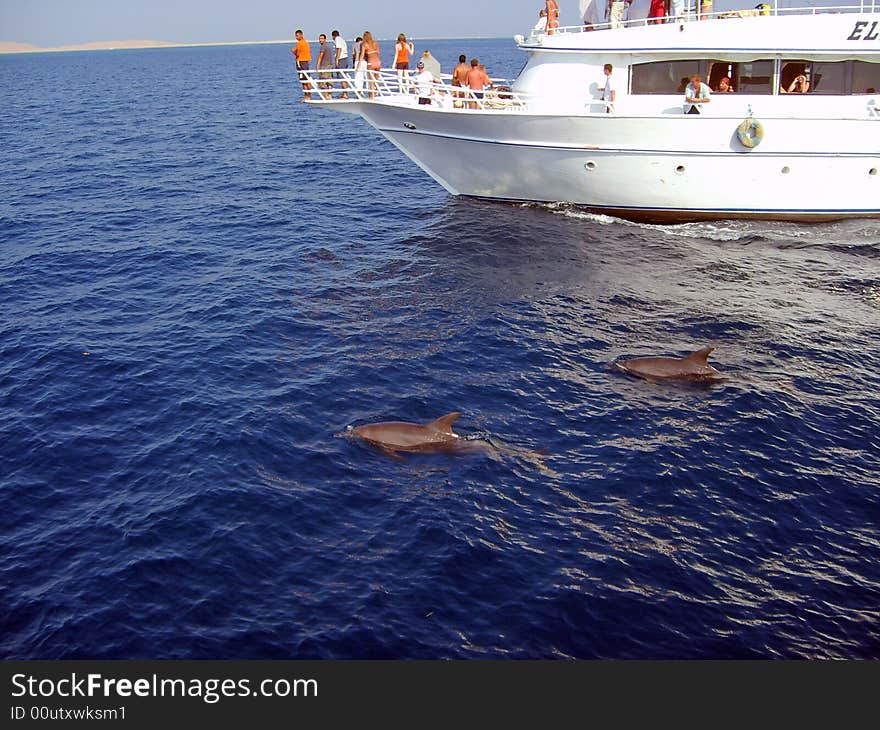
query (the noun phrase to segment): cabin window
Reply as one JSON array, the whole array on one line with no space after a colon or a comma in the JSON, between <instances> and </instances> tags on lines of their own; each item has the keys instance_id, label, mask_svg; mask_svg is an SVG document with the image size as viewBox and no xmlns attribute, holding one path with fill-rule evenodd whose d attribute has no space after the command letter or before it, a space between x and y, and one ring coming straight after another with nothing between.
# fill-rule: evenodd
<instances>
[{"instance_id":1,"label":"cabin window","mask_svg":"<svg viewBox=\"0 0 880 730\"><path fill-rule=\"evenodd\" d=\"M731 86L736 90L737 72L737 64L724 61L714 61L709 64L708 78L706 82L712 91L717 91L723 78L728 78Z\"/></svg>"},{"instance_id":2,"label":"cabin window","mask_svg":"<svg viewBox=\"0 0 880 730\"><path fill-rule=\"evenodd\" d=\"M807 80L809 85L807 93L823 95L841 95L850 93L850 62L782 61L780 75L780 93L791 92L793 83L797 77L803 75Z\"/></svg>"},{"instance_id":3,"label":"cabin window","mask_svg":"<svg viewBox=\"0 0 880 730\"><path fill-rule=\"evenodd\" d=\"M811 93L820 94L847 94L851 90L848 86L849 75L847 62L814 62L810 64L811 80Z\"/></svg>"},{"instance_id":4,"label":"cabin window","mask_svg":"<svg viewBox=\"0 0 880 730\"><path fill-rule=\"evenodd\" d=\"M857 94L876 94L880 88L880 63L872 63L857 61L853 62L852 93Z\"/></svg>"},{"instance_id":5,"label":"cabin window","mask_svg":"<svg viewBox=\"0 0 880 730\"><path fill-rule=\"evenodd\" d=\"M734 87L738 93L751 94L773 94L772 86L773 80L774 60L757 60L754 61L736 64L737 76Z\"/></svg>"},{"instance_id":6,"label":"cabin window","mask_svg":"<svg viewBox=\"0 0 880 730\"><path fill-rule=\"evenodd\" d=\"M665 61L632 65L631 89L633 94L683 94L690 77L698 73L705 78L707 65L705 61L689 60L685 61Z\"/></svg>"},{"instance_id":7,"label":"cabin window","mask_svg":"<svg viewBox=\"0 0 880 730\"><path fill-rule=\"evenodd\" d=\"M656 62L632 65L632 94L683 94L686 86L692 76L698 73L713 91L717 91L721 79L727 76L735 92L753 94L772 94L772 85L774 60L760 60L744 63L717 60L707 61L690 60Z\"/></svg>"}]
</instances>

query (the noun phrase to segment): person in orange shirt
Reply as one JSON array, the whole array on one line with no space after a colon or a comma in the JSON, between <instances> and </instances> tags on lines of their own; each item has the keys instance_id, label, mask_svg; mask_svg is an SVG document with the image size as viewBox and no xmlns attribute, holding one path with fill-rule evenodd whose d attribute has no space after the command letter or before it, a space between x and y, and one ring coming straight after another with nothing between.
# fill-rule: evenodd
<instances>
[{"instance_id":1,"label":"person in orange shirt","mask_svg":"<svg viewBox=\"0 0 880 730\"><path fill-rule=\"evenodd\" d=\"M302 71L308 71L310 67L311 57L310 45L304 37L302 30L298 29L295 33L296 41L296 45L291 48L291 52L295 57L297 70ZM304 74L299 74L299 78L303 85L304 93L302 101L305 102L311 100L311 87Z\"/></svg>"},{"instance_id":2,"label":"person in orange shirt","mask_svg":"<svg viewBox=\"0 0 880 730\"><path fill-rule=\"evenodd\" d=\"M404 80L407 76L409 65L410 56L414 53L414 44L406 39L405 34L401 33L398 36L395 48L395 67L398 73L398 80L399 88L403 91Z\"/></svg>"}]
</instances>

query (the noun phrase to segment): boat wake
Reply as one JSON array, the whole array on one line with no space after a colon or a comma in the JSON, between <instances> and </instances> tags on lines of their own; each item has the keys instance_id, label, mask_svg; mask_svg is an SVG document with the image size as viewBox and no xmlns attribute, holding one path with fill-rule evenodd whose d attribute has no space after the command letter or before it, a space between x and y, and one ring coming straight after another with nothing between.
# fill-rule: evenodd
<instances>
[{"instance_id":1,"label":"boat wake","mask_svg":"<svg viewBox=\"0 0 880 730\"><path fill-rule=\"evenodd\" d=\"M675 238L708 240L720 242L740 242L746 244L762 241L787 244L818 246L825 244L839 245L841 240L851 241L851 245L874 245L880 243L880 224L875 220L854 220L816 224L809 226L794 223L751 220L706 221L671 224L637 222L605 214L591 212L577 206L565 203L523 204L524 207L536 207L567 218L586 221L602 226L622 226L651 231Z\"/></svg>"}]
</instances>

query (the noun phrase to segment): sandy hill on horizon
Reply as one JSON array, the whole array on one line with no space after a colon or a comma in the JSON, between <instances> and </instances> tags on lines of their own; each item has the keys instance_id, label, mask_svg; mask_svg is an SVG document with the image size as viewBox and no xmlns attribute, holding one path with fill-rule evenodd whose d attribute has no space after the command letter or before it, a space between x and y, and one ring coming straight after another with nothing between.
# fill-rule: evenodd
<instances>
[{"instance_id":1,"label":"sandy hill on horizon","mask_svg":"<svg viewBox=\"0 0 880 730\"><path fill-rule=\"evenodd\" d=\"M0 53L15 53L30 52L42 50L37 46L31 44L16 42L10 42L0 41Z\"/></svg>"},{"instance_id":2,"label":"sandy hill on horizon","mask_svg":"<svg viewBox=\"0 0 880 730\"><path fill-rule=\"evenodd\" d=\"M177 45L171 42L151 40L117 40L113 41L100 41L71 45L44 48L32 44L0 41L0 53L58 52L63 51L128 49L163 47Z\"/></svg>"}]
</instances>

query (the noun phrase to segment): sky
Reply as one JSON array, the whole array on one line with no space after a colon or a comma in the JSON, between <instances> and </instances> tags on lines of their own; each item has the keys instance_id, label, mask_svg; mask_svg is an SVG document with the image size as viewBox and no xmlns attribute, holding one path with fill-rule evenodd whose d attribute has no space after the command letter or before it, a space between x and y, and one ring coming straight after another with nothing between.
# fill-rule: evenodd
<instances>
[{"instance_id":1,"label":"sky","mask_svg":"<svg viewBox=\"0 0 880 730\"><path fill-rule=\"evenodd\" d=\"M544 0L404 0L183 0L0 0L0 42L11 41L47 47L116 40L154 40L181 43L248 41L291 39L296 28L302 28L309 39L337 28L346 37L353 37L368 29L378 38L394 37L401 32L417 39L423 37L510 36L528 31L534 24ZM580 0L560 0L562 25L578 25ZM855 0L779 0L779 7L793 6L850 4ZM715 11L752 6L759 0L714 0Z\"/></svg>"},{"instance_id":2,"label":"sky","mask_svg":"<svg viewBox=\"0 0 880 730\"><path fill-rule=\"evenodd\" d=\"M377 37L387 38L403 32L414 37L507 36L528 31L535 21L543 0L483 0L452 3L433 0L332 0L306 2L302 0L0 0L0 41L13 41L47 47L111 40L147 39L183 43L289 39L296 28L302 28L310 39L337 28L347 37L369 30ZM579 0L560 0L562 21L568 16L573 25L576 21Z\"/></svg>"}]
</instances>

